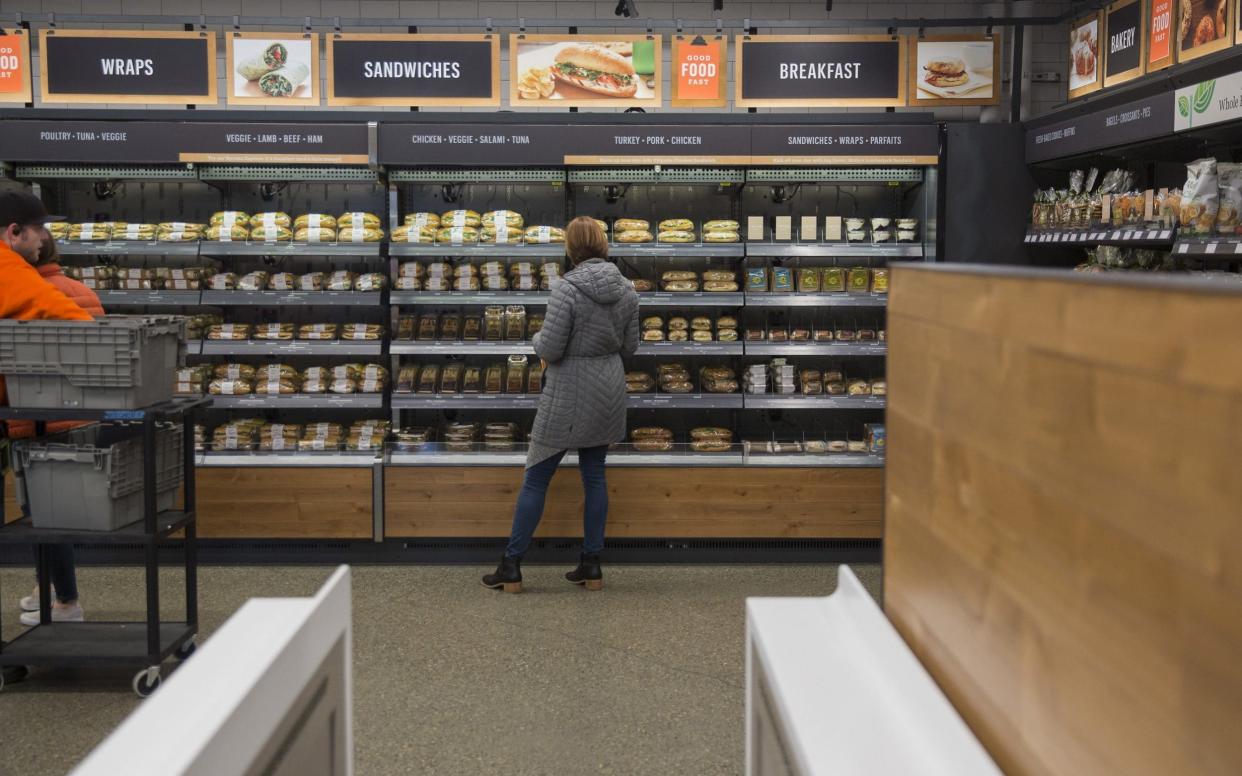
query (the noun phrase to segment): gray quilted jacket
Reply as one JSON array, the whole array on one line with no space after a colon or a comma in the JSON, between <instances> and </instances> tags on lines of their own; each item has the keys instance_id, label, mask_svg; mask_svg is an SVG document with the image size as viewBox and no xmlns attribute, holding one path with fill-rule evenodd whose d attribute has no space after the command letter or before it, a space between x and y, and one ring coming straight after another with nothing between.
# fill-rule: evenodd
<instances>
[{"instance_id":1,"label":"gray quilted jacket","mask_svg":"<svg viewBox=\"0 0 1242 776\"><path fill-rule=\"evenodd\" d=\"M624 440L626 433L626 384L622 355L634 355L639 343L639 301L632 285L613 264L601 259L591 259L578 265L553 285L543 327L532 339L537 355L548 363L543 391L531 434L531 447L526 466L530 466L559 451L601 446Z\"/></svg>"}]
</instances>

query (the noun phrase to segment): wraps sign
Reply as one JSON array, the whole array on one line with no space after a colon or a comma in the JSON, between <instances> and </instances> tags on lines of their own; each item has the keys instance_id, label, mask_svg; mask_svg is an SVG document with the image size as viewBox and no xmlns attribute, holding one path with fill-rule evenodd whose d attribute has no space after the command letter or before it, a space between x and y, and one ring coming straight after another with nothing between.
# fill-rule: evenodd
<instances>
[{"instance_id":1,"label":"wraps sign","mask_svg":"<svg viewBox=\"0 0 1242 776\"><path fill-rule=\"evenodd\" d=\"M217 100L215 34L208 32L169 32L45 29L39 31L41 54L40 63L41 101L54 103L214 104Z\"/></svg>"}]
</instances>

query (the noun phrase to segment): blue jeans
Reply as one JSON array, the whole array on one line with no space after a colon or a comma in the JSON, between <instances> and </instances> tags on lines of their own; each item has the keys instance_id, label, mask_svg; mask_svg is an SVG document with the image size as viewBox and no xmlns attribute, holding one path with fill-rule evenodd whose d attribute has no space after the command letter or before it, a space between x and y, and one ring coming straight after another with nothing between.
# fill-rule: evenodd
<instances>
[{"instance_id":1,"label":"blue jeans","mask_svg":"<svg viewBox=\"0 0 1242 776\"><path fill-rule=\"evenodd\" d=\"M66 603L77 600L79 594L76 580L75 557L73 545L68 543L48 544L48 571L52 585L55 590L55 598L62 603ZM37 560L37 545L35 551Z\"/></svg>"},{"instance_id":2,"label":"blue jeans","mask_svg":"<svg viewBox=\"0 0 1242 776\"><path fill-rule=\"evenodd\" d=\"M522 487L517 500L509 544L506 550L506 557L520 558L525 554L542 516L548 486L566 452L562 451L526 469ZM583 520L584 526L584 553L597 553L603 550L608 504L605 471L606 445L578 450L580 474L583 482L585 497Z\"/></svg>"}]
</instances>

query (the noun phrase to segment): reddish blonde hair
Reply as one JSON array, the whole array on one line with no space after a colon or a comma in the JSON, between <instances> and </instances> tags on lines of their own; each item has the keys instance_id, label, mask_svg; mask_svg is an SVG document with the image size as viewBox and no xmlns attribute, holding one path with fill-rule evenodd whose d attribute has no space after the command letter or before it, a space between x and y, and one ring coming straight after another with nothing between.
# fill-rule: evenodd
<instances>
[{"instance_id":1,"label":"reddish blonde hair","mask_svg":"<svg viewBox=\"0 0 1242 776\"><path fill-rule=\"evenodd\" d=\"M568 224L565 231L566 247L566 253L574 266L589 259L595 258L608 259L608 245L606 232L601 228L594 218L586 216L579 216Z\"/></svg>"}]
</instances>

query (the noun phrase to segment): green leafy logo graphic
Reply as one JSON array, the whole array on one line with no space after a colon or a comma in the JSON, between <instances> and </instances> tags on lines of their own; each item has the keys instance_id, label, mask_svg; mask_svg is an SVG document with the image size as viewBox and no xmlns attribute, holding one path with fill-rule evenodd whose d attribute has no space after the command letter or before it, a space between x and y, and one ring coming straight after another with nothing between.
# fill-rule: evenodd
<instances>
[{"instance_id":1,"label":"green leafy logo graphic","mask_svg":"<svg viewBox=\"0 0 1242 776\"><path fill-rule=\"evenodd\" d=\"M1177 108L1180 115L1185 118L1190 118L1190 100L1184 95L1177 97Z\"/></svg>"},{"instance_id":2,"label":"green leafy logo graphic","mask_svg":"<svg viewBox=\"0 0 1242 776\"><path fill-rule=\"evenodd\" d=\"M1193 108L1196 113L1202 113L1206 111L1210 105L1214 90L1216 79L1203 82L1197 85L1194 95Z\"/></svg>"}]
</instances>

